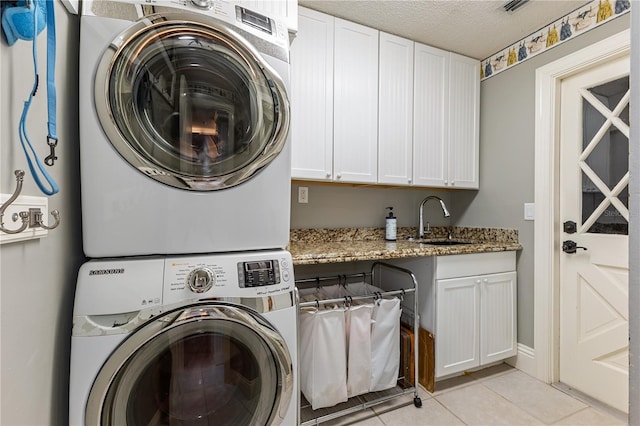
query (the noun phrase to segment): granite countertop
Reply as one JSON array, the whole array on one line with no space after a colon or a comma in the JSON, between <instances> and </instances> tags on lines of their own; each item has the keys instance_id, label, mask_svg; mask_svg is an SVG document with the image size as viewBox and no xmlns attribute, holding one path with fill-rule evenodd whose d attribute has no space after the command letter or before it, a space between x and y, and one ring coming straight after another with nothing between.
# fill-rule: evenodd
<instances>
[{"instance_id":1,"label":"granite countertop","mask_svg":"<svg viewBox=\"0 0 640 426\"><path fill-rule=\"evenodd\" d=\"M409 241L408 238L416 235L416 228L397 228L397 241L392 242L385 241L385 230L381 228L346 228L324 229L303 229L291 230L288 249L291 253L294 265L304 265L416 257L521 250L523 246L519 245L517 230L493 228L443 227L433 227L431 234L427 237L427 241L443 241L448 239L451 232L451 240L468 242L472 244L448 245L433 245Z\"/></svg>"}]
</instances>

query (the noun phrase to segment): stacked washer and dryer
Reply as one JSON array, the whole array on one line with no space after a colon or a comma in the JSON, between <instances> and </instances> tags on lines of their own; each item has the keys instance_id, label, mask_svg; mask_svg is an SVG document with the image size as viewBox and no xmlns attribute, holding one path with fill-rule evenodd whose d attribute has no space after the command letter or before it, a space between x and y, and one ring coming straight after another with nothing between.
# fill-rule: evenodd
<instances>
[{"instance_id":1,"label":"stacked washer and dryer","mask_svg":"<svg viewBox=\"0 0 640 426\"><path fill-rule=\"evenodd\" d=\"M83 0L80 22L80 145L83 246L89 260L80 268L75 298L71 349L70 425L248 425L297 424L298 417L296 296L291 256L285 249L289 235L290 181L289 106L287 92L289 73L288 31L282 23L224 0Z\"/></svg>"}]
</instances>

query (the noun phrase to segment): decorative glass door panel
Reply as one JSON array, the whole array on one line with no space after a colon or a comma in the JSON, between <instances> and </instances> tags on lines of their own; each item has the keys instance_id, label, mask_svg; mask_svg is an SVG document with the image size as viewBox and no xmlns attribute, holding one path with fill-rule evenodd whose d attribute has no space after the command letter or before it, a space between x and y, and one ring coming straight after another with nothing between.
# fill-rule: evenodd
<instances>
[{"instance_id":1,"label":"decorative glass door panel","mask_svg":"<svg viewBox=\"0 0 640 426\"><path fill-rule=\"evenodd\" d=\"M583 150L578 162L582 173L582 229L592 233L628 235L628 194L629 172L628 160L629 154L629 77L627 76L589 89L583 88L579 91L583 99Z\"/></svg>"}]
</instances>

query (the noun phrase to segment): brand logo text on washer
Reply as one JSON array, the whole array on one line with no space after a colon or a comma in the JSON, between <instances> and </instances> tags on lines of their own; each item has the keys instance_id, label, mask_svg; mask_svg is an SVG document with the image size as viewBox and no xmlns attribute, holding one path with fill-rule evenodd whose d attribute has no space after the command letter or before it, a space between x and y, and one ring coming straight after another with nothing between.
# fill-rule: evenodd
<instances>
[{"instance_id":1,"label":"brand logo text on washer","mask_svg":"<svg viewBox=\"0 0 640 426\"><path fill-rule=\"evenodd\" d=\"M116 269L108 269L90 270L89 272L89 276L96 275L104 275L119 274L123 274L125 270L124 268L118 268Z\"/></svg>"}]
</instances>

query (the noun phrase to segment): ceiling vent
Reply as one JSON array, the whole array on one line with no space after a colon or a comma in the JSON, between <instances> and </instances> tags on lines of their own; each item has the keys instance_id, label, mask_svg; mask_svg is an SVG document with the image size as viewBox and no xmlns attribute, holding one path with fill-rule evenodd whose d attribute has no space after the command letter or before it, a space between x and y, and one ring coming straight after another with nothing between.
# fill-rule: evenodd
<instances>
[{"instance_id":1,"label":"ceiling vent","mask_svg":"<svg viewBox=\"0 0 640 426\"><path fill-rule=\"evenodd\" d=\"M504 10L511 13L516 11L518 9L526 4L529 0L511 0L503 6Z\"/></svg>"}]
</instances>

